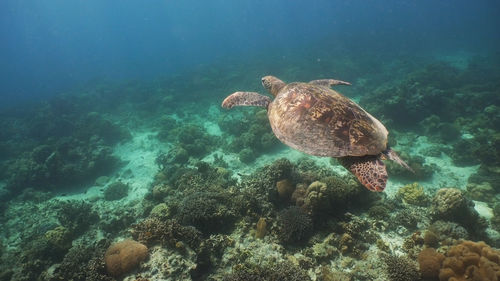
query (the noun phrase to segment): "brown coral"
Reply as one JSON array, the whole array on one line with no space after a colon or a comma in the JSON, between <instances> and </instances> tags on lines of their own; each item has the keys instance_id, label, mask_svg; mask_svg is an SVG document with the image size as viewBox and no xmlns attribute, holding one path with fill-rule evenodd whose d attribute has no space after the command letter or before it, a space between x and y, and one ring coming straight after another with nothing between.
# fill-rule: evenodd
<instances>
[{"instance_id":1,"label":"brown coral","mask_svg":"<svg viewBox=\"0 0 500 281\"><path fill-rule=\"evenodd\" d=\"M438 252L436 252L434 248L425 248L419 253L418 257L418 261L420 268L421 275L425 278L437 278L441 269L441 265L444 259L444 255Z\"/></svg>"},{"instance_id":2,"label":"brown coral","mask_svg":"<svg viewBox=\"0 0 500 281\"><path fill-rule=\"evenodd\" d=\"M256 225L256 237L259 238L263 238L267 233L267 223L265 218L261 217L258 221Z\"/></svg>"},{"instance_id":3,"label":"brown coral","mask_svg":"<svg viewBox=\"0 0 500 281\"><path fill-rule=\"evenodd\" d=\"M279 195L281 199L285 200L289 200L291 196L295 189L295 188L292 182L288 179L283 179L285 180L281 180L276 183L276 187Z\"/></svg>"},{"instance_id":4,"label":"brown coral","mask_svg":"<svg viewBox=\"0 0 500 281\"><path fill-rule=\"evenodd\" d=\"M492 281L498 281L500 278L500 252L493 249L483 242L464 241L460 244L454 246L449 249L443 262L439 275L440 281L467 281L471 280Z\"/></svg>"},{"instance_id":5,"label":"brown coral","mask_svg":"<svg viewBox=\"0 0 500 281\"><path fill-rule=\"evenodd\" d=\"M107 250L105 254L105 262L107 271L111 276L118 277L128 272L139 265L147 256L147 247L141 243L131 240L125 240L120 242L112 244Z\"/></svg>"}]
</instances>

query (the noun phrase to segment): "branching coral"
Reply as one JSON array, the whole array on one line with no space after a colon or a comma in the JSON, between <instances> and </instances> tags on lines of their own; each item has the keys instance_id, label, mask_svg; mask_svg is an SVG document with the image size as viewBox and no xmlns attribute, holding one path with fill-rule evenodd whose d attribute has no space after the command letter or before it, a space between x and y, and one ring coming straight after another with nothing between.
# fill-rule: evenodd
<instances>
[{"instance_id":1,"label":"branching coral","mask_svg":"<svg viewBox=\"0 0 500 281\"><path fill-rule=\"evenodd\" d=\"M390 255L384 256L384 261L387 266L387 271L390 281L415 281L420 280L420 274L417 269L415 263L406 257L401 257Z\"/></svg>"},{"instance_id":2,"label":"branching coral","mask_svg":"<svg viewBox=\"0 0 500 281\"><path fill-rule=\"evenodd\" d=\"M58 211L57 217L62 226L66 227L72 234L76 236L80 235L90 227L94 223L98 221L99 217L97 213L92 210L92 205L84 201L70 200L72 201L58 201L58 205L56 207Z\"/></svg>"},{"instance_id":3,"label":"branching coral","mask_svg":"<svg viewBox=\"0 0 500 281\"><path fill-rule=\"evenodd\" d=\"M301 208L294 206L288 208L281 211L278 215L278 219L279 231L278 235L281 241L286 244L303 242L306 239L312 234L312 229L313 227L311 219Z\"/></svg>"},{"instance_id":4,"label":"branching coral","mask_svg":"<svg viewBox=\"0 0 500 281\"><path fill-rule=\"evenodd\" d=\"M104 239L91 245L79 245L72 247L61 263L55 267L52 278L48 280L62 280L85 281L111 281L116 280L109 276L105 268L104 253L110 242Z\"/></svg>"},{"instance_id":5,"label":"branching coral","mask_svg":"<svg viewBox=\"0 0 500 281\"><path fill-rule=\"evenodd\" d=\"M201 241L201 233L193 227L185 226L180 225L176 220L163 220L155 217L153 218L149 218L138 223L132 226L131 234L136 240L149 246L151 246L158 243L166 246L175 247L177 243L182 241L195 250L200 245Z\"/></svg>"},{"instance_id":6,"label":"branching coral","mask_svg":"<svg viewBox=\"0 0 500 281\"><path fill-rule=\"evenodd\" d=\"M227 281L262 281L275 280L300 281L304 281L311 280L310 278L304 270L290 263L286 262L284 262L266 266L248 265L239 265L233 268L233 272L224 276L222 280Z\"/></svg>"},{"instance_id":7,"label":"branching coral","mask_svg":"<svg viewBox=\"0 0 500 281\"><path fill-rule=\"evenodd\" d=\"M213 192L198 192L187 196L181 203L179 207L179 211L177 215L179 221L186 225L194 226L201 231L206 234L223 232L232 226L233 223L237 216L237 210L234 209L230 198L226 194Z\"/></svg>"},{"instance_id":8,"label":"branching coral","mask_svg":"<svg viewBox=\"0 0 500 281\"><path fill-rule=\"evenodd\" d=\"M160 133L159 137L167 139L176 143L176 145L185 150L191 156L197 157L201 157L205 155L210 152L210 151L218 141L218 139L216 136L210 135L206 132L204 128L194 124L187 124L180 127L176 127L165 132ZM179 162L181 158L177 156L178 160L174 162Z\"/></svg>"}]
</instances>

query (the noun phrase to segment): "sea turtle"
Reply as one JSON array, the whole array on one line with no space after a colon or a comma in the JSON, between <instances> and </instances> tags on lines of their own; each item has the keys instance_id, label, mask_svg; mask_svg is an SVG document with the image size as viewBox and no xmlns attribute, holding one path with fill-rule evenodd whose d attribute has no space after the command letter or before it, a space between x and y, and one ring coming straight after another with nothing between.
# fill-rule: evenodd
<instances>
[{"instance_id":1,"label":"sea turtle","mask_svg":"<svg viewBox=\"0 0 500 281\"><path fill-rule=\"evenodd\" d=\"M311 155L333 157L337 158L342 165L356 176L365 187L372 191L383 191L386 185L388 177L385 164L380 160L389 159L411 170L408 166L387 144L388 131L381 122L368 113L353 101L330 88L335 85L351 85L350 83L333 79L314 80L307 83L297 82L287 84L278 78L271 76L264 76L262 80L262 86L274 96L274 100L266 96L253 92L236 92L228 96L222 103L222 107L229 108L236 106L257 106L266 108L271 127L277 138L285 144L293 148Z\"/></svg>"}]
</instances>

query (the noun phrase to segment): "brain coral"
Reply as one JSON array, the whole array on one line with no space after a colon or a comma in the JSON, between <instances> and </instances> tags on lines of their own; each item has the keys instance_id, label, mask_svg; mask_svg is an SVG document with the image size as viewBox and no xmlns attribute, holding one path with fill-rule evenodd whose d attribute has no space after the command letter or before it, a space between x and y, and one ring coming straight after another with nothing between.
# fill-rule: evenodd
<instances>
[{"instance_id":1,"label":"brain coral","mask_svg":"<svg viewBox=\"0 0 500 281\"><path fill-rule=\"evenodd\" d=\"M125 240L120 242L112 244L107 250L105 254L105 260L106 268L109 274L113 276L118 277L128 272L139 265L140 262L144 260L147 256L147 247L141 243L131 240Z\"/></svg>"},{"instance_id":2,"label":"brain coral","mask_svg":"<svg viewBox=\"0 0 500 281\"><path fill-rule=\"evenodd\" d=\"M496 281L500 279L500 252L493 249L483 242L462 241L462 243L454 246L449 249L443 262L439 275L440 281L466 281L471 280L492 281Z\"/></svg>"}]
</instances>

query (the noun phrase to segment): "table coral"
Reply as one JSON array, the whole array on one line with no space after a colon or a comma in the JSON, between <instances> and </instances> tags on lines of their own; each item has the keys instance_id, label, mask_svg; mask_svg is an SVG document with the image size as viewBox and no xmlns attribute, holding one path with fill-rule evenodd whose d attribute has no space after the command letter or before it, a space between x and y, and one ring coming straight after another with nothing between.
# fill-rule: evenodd
<instances>
[{"instance_id":1,"label":"table coral","mask_svg":"<svg viewBox=\"0 0 500 281\"><path fill-rule=\"evenodd\" d=\"M470 280L493 281L499 280L500 276L500 252L492 248L483 242L463 241L463 242L450 248L446 254L446 257L443 262L439 275L440 281L466 281Z\"/></svg>"}]
</instances>

